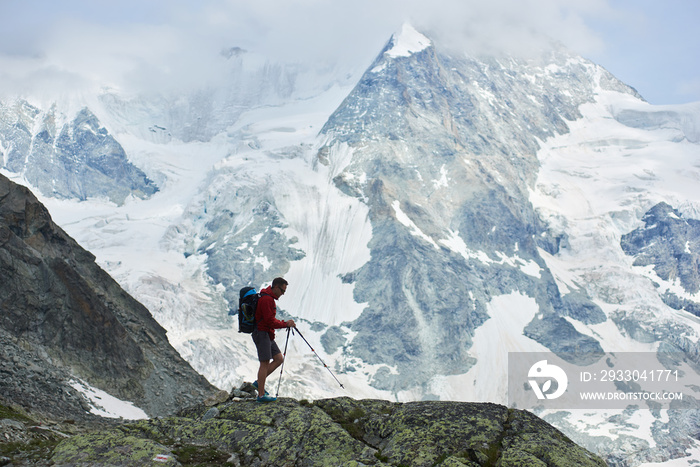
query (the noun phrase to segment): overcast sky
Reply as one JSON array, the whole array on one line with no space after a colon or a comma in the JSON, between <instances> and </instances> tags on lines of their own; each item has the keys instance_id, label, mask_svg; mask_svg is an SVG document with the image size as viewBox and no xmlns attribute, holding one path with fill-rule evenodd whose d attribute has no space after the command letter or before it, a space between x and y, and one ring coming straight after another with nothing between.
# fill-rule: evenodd
<instances>
[{"instance_id":1,"label":"overcast sky","mask_svg":"<svg viewBox=\"0 0 700 467\"><path fill-rule=\"evenodd\" d=\"M603 66L627 84L633 86L652 104L674 104L700 101L700 27L700 0L453 0L53 0L0 0L0 92L35 92L39 89L67 89L99 83L134 89L159 83L194 84L217 72L218 53L222 48L237 46L271 56L291 60L341 60L366 67L393 33L406 21L473 51L531 45L531 31L538 31L556 39L573 50Z\"/></svg>"}]
</instances>

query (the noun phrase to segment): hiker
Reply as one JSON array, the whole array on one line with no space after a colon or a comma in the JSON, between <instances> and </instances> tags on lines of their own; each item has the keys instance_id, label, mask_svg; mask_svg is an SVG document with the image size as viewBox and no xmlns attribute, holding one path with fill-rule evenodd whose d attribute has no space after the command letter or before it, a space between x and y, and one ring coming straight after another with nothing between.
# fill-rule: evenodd
<instances>
[{"instance_id":1,"label":"hiker","mask_svg":"<svg viewBox=\"0 0 700 467\"><path fill-rule=\"evenodd\" d=\"M274 279L271 286L261 290L255 314L256 326L252 333L252 337L257 349L260 365L257 377L257 381L253 383L258 392L257 402L273 402L277 399L269 395L265 390L265 384L267 377L283 363L284 358L275 341L275 329L296 327L294 320L282 321L276 318L276 301L285 293L288 283L285 279L279 277Z\"/></svg>"}]
</instances>

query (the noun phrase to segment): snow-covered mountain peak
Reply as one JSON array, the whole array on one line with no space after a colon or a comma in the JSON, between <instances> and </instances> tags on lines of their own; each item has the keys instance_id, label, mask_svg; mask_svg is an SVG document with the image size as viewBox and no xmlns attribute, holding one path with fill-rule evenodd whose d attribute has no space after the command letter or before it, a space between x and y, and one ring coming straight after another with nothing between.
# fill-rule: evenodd
<instances>
[{"instance_id":1,"label":"snow-covered mountain peak","mask_svg":"<svg viewBox=\"0 0 700 467\"><path fill-rule=\"evenodd\" d=\"M432 41L424 35L419 32L409 23L404 23L400 32L392 36L391 44L392 46L384 53L392 58L409 56L414 53L419 52L432 45Z\"/></svg>"}]
</instances>

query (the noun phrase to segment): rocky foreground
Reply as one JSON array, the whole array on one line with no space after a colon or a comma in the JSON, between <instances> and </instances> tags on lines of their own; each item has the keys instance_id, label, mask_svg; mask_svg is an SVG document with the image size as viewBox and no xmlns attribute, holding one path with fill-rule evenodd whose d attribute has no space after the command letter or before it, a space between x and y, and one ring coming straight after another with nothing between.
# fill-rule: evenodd
<instances>
[{"instance_id":1,"label":"rocky foreground","mask_svg":"<svg viewBox=\"0 0 700 467\"><path fill-rule=\"evenodd\" d=\"M559 431L533 414L495 404L432 401L404 403L395 403L379 400L356 400L345 397L311 401L282 398L275 403L261 404L254 401L252 385L244 386L168 417L121 423L90 429L73 428L70 434L48 426L32 426L32 420L7 408L0 416L7 417L0 422L0 464L27 465L222 465L245 466L509 466L604 466L604 461L575 444ZM4 442L13 437L15 442Z\"/></svg>"}]
</instances>

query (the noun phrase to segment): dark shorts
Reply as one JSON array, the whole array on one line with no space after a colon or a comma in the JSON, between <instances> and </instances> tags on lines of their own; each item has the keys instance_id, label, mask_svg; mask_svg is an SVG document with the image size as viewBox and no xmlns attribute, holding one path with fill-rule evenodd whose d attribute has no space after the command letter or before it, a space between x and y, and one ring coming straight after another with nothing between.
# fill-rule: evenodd
<instances>
[{"instance_id":1,"label":"dark shorts","mask_svg":"<svg viewBox=\"0 0 700 467\"><path fill-rule=\"evenodd\" d=\"M268 332L262 332L255 329L252 334L252 337L257 349L259 361L270 361L276 354L280 354L281 352L274 339L270 339Z\"/></svg>"}]
</instances>

